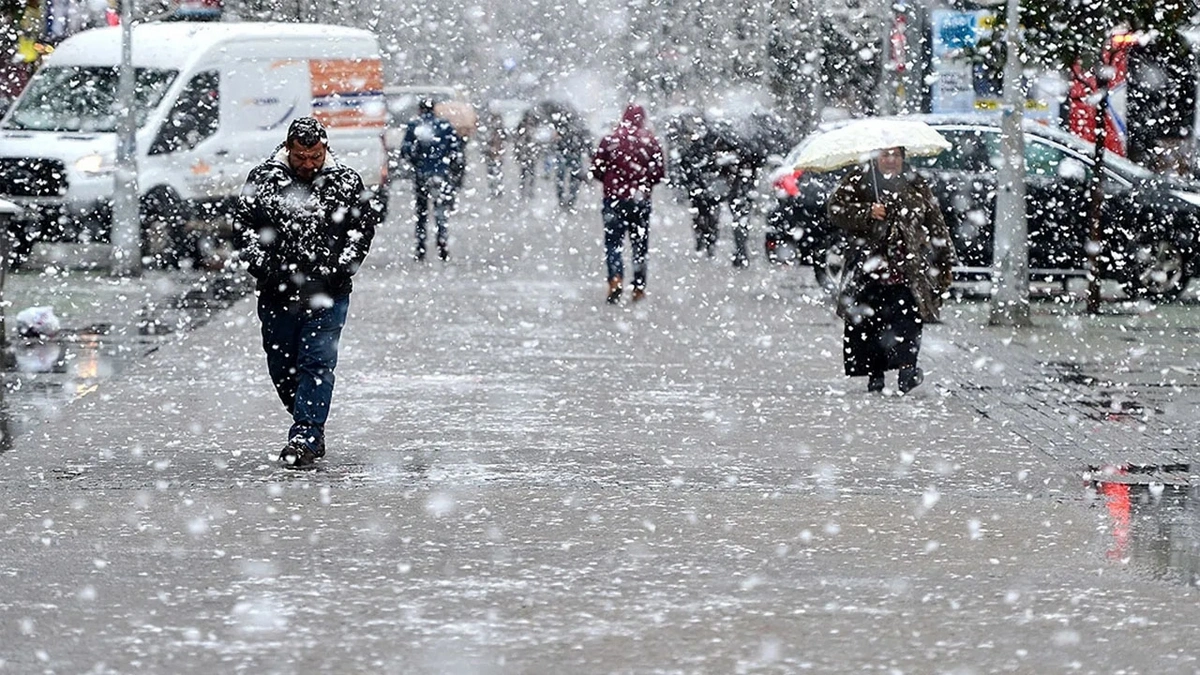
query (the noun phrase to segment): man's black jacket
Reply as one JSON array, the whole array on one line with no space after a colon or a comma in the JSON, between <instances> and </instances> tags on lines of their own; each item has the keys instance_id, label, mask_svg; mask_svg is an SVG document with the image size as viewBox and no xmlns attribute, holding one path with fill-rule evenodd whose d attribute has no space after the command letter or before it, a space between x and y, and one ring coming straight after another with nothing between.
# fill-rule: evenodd
<instances>
[{"instance_id":1,"label":"man's black jacket","mask_svg":"<svg viewBox=\"0 0 1200 675\"><path fill-rule=\"evenodd\" d=\"M240 235L240 256L245 261L261 295L277 297L281 300L306 301L317 295L340 297L352 291L351 279L366 256L385 209L378 197L366 188L356 171L337 162L330 152L310 183L300 180L288 164L286 150L281 147L274 156L250 171L234 219Z\"/></svg>"}]
</instances>

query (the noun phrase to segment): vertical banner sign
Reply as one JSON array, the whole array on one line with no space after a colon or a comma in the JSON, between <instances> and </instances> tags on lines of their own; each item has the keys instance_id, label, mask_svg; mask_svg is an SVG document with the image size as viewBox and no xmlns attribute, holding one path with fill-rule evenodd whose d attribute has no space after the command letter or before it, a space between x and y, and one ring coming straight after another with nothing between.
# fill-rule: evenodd
<instances>
[{"instance_id":1,"label":"vertical banner sign","mask_svg":"<svg viewBox=\"0 0 1200 675\"><path fill-rule=\"evenodd\" d=\"M931 107L932 112L962 112L976 110L976 96L973 67L967 56L980 40L984 15L991 16L990 12L982 11L965 12L946 9L936 9L931 12L932 36L932 70L935 78L932 86Z\"/></svg>"}]
</instances>

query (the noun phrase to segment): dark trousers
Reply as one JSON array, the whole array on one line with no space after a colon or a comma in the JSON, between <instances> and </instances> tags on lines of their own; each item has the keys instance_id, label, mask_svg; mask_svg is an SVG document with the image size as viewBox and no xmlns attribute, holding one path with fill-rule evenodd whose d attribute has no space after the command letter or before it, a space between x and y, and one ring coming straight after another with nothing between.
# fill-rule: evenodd
<instances>
[{"instance_id":1,"label":"dark trousers","mask_svg":"<svg viewBox=\"0 0 1200 675\"><path fill-rule=\"evenodd\" d=\"M633 285L635 289L645 289L647 272L648 242L648 233L651 210L650 200L642 200L604 199L602 213L605 231L604 239L605 243L608 279L624 277L623 253L624 239L628 233L632 251Z\"/></svg>"},{"instance_id":2,"label":"dark trousers","mask_svg":"<svg viewBox=\"0 0 1200 675\"><path fill-rule=\"evenodd\" d=\"M719 200L702 190L695 190L689 195L693 220L693 229L695 237L697 251L706 251L710 257L715 254L715 247L718 239L719 223Z\"/></svg>"},{"instance_id":3,"label":"dark trousers","mask_svg":"<svg viewBox=\"0 0 1200 675\"><path fill-rule=\"evenodd\" d=\"M580 156L575 154L565 154L558 157L556 169L556 195L560 206L564 209L574 209L583 175L582 170L582 164Z\"/></svg>"},{"instance_id":4,"label":"dark trousers","mask_svg":"<svg viewBox=\"0 0 1200 675\"><path fill-rule=\"evenodd\" d=\"M323 438L334 386L340 336L348 313L349 295L345 295L324 306L313 307L259 296L258 313L262 326L262 345L266 354L269 374L281 400L293 419L288 439L300 436L316 441Z\"/></svg>"},{"instance_id":5,"label":"dark trousers","mask_svg":"<svg viewBox=\"0 0 1200 675\"><path fill-rule=\"evenodd\" d=\"M454 207L455 188L452 182L445 177L437 175L427 176L416 174L414 178L414 207L416 222L416 250L418 256L424 256L429 208L432 201L436 231L436 242L440 250L444 250L448 243L448 234L447 225L449 213Z\"/></svg>"},{"instance_id":6,"label":"dark trousers","mask_svg":"<svg viewBox=\"0 0 1200 675\"><path fill-rule=\"evenodd\" d=\"M732 217L732 230L735 247L734 262L740 265L747 263L749 255L748 245L750 220L753 212L753 202L748 191L744 190L734 190L729 197L729 206Z\"/></svg>"},{"instance_id":7,"label":"dark trousers","mask_svg":"<svg viewBox=\"0 0 1200 675\"><path fill-rule=\"evenodd\" d=\"M919 315L913 294L906 285L867 284L857 299L858 309L854 317L845 321L843 343L845 372L847 376L881 375L885 371L916 365L921 343L923 323Z\"/></svg>"}]
</instances>

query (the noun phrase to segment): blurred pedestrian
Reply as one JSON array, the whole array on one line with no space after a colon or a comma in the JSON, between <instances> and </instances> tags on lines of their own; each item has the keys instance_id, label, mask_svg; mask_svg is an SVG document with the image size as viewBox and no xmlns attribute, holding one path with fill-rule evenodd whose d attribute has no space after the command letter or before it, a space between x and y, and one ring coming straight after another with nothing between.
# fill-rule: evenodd
<instances>
[{"instance_id":1,"label":"blurred pedestrian","mask_svg":"<svg viewBox=\"0 0 1200 675\"><path fill-rule=\"evenodd\" d=\"M256 283L263 346L270 376L281 401L294 420L279 459L288 467L304 467L325 455L325 424L330 410L339 340L347 316L353 278L368 252L385 207L372 192L368 191L358 173L337 161L329 149L326 131L318 120L305 116L290 123L286 139L271 158L251 170L234 215L240 232L240 255Z\"/></svg>"},{"instance_id":2,"label":"blurred pedestrian","mask_svg":"<svg viewBox=\"0 0 1200 675\"><path fill-rule=\"evenodd\" d=\"M543 158L545 137L536 107L531 107L522 115L516 129L513 141L514 155L519 174L519 193L522 199L530 201L534 194L539 163Z\"/></svg>"},{"instance_id":3,"label":"blurred pedestrian","mask_svg":"<svg viewBox=\"0 0 1200 675\"><path fill-rule=\"evenodd\" d=\"M740 137L729 122L704 115L696 115L681 127L683 148L680 154L680 170L690 203L697 251L705 251L710 258L714 255L719 234L720 206L727 205L731 215L735 251L732 261L737 268L749 265L748 239L750 222L754 207L753 195L759 171L766 161L765 153L754 143Z\"/></svg>"},{"instance_id":4,"label":"blurred pedestrian","mask_svg":"<svg viewBox=\"0 0 1200 675\"><path fill-rule=\"evenodd\" d=\"M719 207L721 200L728 192L728 186L718 171L716 154L718 145L717 135L709 120L698 114L688 114L681 120L677 131L678 155L678 173L680 185L688 196L696 251L705 253L710 257L715 255L719 231Z\"/></svg>"},{"instance_id":5,"label":"blurred pedestrian","mask_svg":"<svg viewBox=\"0 0 1200 675\"><path fill-rule=\"evenodd\" d=\"M580 186L584 178L584 155L589 151L590 141L587 130L575 114L564 111L555 115L552 122L555 132L553 147L556 158L556 197L561 208L568 211L574 209Z\"/></svg>"},{"instance_id":6,"label":"blurred pedestrian","mask_svg":"<svg viewBox=\"0 0 1200 675\"><path fill-rule=\"evenodd\" d=\"M426 98L419 101L419 115L408 122L400 150L402 156L413 165L416 246L413 259L424 262L426 252L426 235L429 210L432 201L436 228L436 242L441 260L448 260L448 217L454 206L457 191L462 184L465 168L464 140L449 121L436 115L433 100Z\"/></svg>"},{"instance_id":7,"label":"blurred pedestrian","mask_svg":"<svg viewBox=\"0 0 1200 675\"><path fill-rule=\"evenodd\" d=\"M499 198L503 196L503 163L508 132L501 116L493 111L486 111L480 121L479 128L482 150L486 168L490 197Z\"/></svg>"},{"instance_id":8,"label":"blurred pedestrian","mask_svg":"<svg viewBox=\"0 0 1200 675\"><path fill-rule=\"evenodd\" d=\"M616 304L622 294L624 273L622 255L625 235L629 236L632 252L633 282L632 300L639 301L646 293L648 244L652 188L665 177L665 160L659 141L645 125L645 111L640 105L631 104L626 107L618 126L601 140L592 160L590 171L592 176L603 183L603 215L608 285L607 302Z\"/></svg>"},{"instance_id":9,"label":"blurred pedestrian","mask_svg":"<svg viewBox=\"0 0 1200 675\"><path fill-rule=\"evenodd\" d=\"M868 392L881 392L885 385L885 370L898 370L898 388L905 394L923 382L923 372L918 365L924 323L937 321L940 308L952 280L952 269L958 260L938 203L924 180L905 166L903 148L891 148L880 151L876 159L847 173L829 199L828 212L832 223L846 233L845 272L837 296L837 312L844 322L843 353L846 376L868 376Z\"/></svg>"},{"instance_id":10,"label":"blurred pedestrian","mask_svg":"<svg viewBox=\"0 0 1200 675\"><path fill-rule=\"evenodd\" d=\"M732 230L735 251L732 261L734 267L743 268L749 265L748 242L751 216L753 215L755 190L759 171L766 163L766 154L751 141L729 134L718 147L717 156L718 168L729 187L724 200L728 204L732 218Z\"/></svg>"}]
</instances>

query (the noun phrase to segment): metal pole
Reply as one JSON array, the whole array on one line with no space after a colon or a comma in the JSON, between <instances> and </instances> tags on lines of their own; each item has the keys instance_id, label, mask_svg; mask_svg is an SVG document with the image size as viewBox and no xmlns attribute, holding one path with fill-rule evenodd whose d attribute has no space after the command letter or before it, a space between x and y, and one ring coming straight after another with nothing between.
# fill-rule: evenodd
<instances>
[{"instance_id":1,"label":"metal pole","mask_svg":"<svg viewBox=\"0 0 1200 675\"><path fill-rule=\"evenodd\" d=\"M1096 80L1099 96L1094 117L1095 133L1095 142L1093 152L1093 170L1090 188L1089 211L1089 234L1086 248L1087 256L1087 297L1086 308L1088 314L1099 314L1101 306L1100 279L1101 252L1104 247L1104 236L1101 225L1101 220L1104 196L1103 188L1104 174L1103 170L1106 141L1106 109L1108 101L1110 79L1107 65L1102 61L1097 65Z\"/></svg>"},{"instance_id":2,"label":"metal pole","mask_svg":"<svg viewBox=\"0 0 1200 675\"><path fill-rule=\"evenodd\" d=\"M141 274L141 233L138 204L136 140L135 73L132 61L132 0L121 0L122 51L118 83L118 99L122 107L117 129L111 237L112 241L111 274L115 276L135 276Z\"/></svg>"},{"instance_id":3,"label":"metal pole","mask_svg":"<svg viewBox=\"0 0 1200 675\"><path fill-rule=\"evenodd\" d=\"M1002 160L998 172L995 220L993 287L989 324L995 326L1026 326L1030 324L1029 301L1028 234L1025 205L1026 197L1023 130L1022 126L1025 94L1021 87L1022 67L1020 52L1020 0L1008 0L1006 35L1006 58L1004 72L1004 97L1001 140Z\"/></svg>"},{"instance_id":4,"label":"metal pole","mask_svg":"<svg viewBox=\"0 0 1200 675\"><path fill-rule=\"evenodd\" d=\"M15 213L9 212L0 206L0 352L6 352L8 346L6 312L4 308L5 289L7 278L7 270L10 264L10 254L11 250L9 228L11 220L16 217ZM2 396L3 386L0 386L0 396ZM2 398L0 398L0 408L2 408Z\"/></svg>"}]
</instances>

